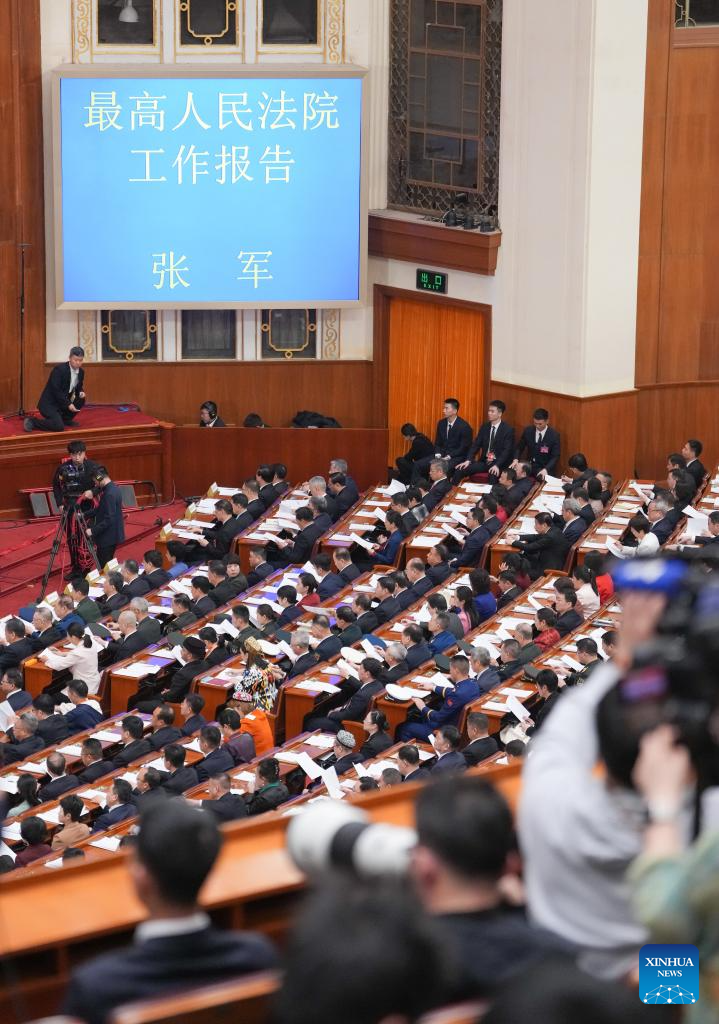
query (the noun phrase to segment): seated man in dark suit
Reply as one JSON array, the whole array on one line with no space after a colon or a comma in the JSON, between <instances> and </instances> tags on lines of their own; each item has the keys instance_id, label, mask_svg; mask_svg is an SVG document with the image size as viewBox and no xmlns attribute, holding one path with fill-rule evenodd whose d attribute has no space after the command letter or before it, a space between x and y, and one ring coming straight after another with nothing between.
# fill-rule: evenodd
<instances>
[{"instance_id":1,"label":"seated man in dark suit","mask_svg":"<svg viewBox=\"0 0 719 1024\"><path fill-rule=\"evenodd\" d=\"M279 497L283 495L289 490L290 485L287 479L288 470L286 465L282 463L273 463L273 485Z\"/></svg>"},{"instance_id":2,"label":"seated man in dark suit","mask_svg":"<svg viewBox=\"0 0 719 1024\"><path fill-rule=\"evenodd\" d=\"M420 767L420 759L419 748L414 744L407 744L399 748L397 755L397 765L404 782L418 782L429 778L429 771Z\"/></svg>"},{"instance_id":3,"label":"seated man in dark suit","mask_svg":"<svg viewBox=\"0 0 719 1024\"><path fill-rule=\"evenodd\" d=\"M197 621L197 616L192 609L192 602L189 596L184 593L173 595L171 606L172 617L166 621L161 631L166 635L170 633L180 632Z\"/></svg>"},{"instance_id":4,"label":"seated man in dark suit","mask_svg":"<svg viewBox=\"0 0 719 1024\"><path fill-rule=\"evenodd\" d=\"M706 473L706 469L699 459L703 449L701 441L694 439L688 439L683 446L681 453L684 457L685 461L685 469L692 477L698 490L702 484Z\"/></svg>"},{"instance_id":5,"label":"seated man in dark suit","mask_svg":"<svg viewBox=\"0 0 719 1024\"><path fill-rule=\"evenodd\" d=\"M53 623L52 613L48 607L40 606L36 610L33 616L32 623L35 629L30 636L32 650L36 653L55 643L63 638L63 634Z\"/></svg>"},{"instance_id":6,"label":"seated man in dark suit","mask_svg":"<svg viewBox=\"0 0 719 1024\"><path fill-rule=\"evenodd\" d=\"M488 650L481 646L475 646L468 652L472 671L481 694L485 694L501 684L501 680L498 668L492 664L492 659ZM475 642L481 645L481 636ZM466 651L467 645L463 647Z\"/></svg>"},{"instance_id":7,"label":"seated man in dark suit","mask_svg":"<svg viewBox=\"0 0 719 1024\"><path fill-rule=\"evenodd\" d=\"M222 931L214 927L197 902L199 893L216 860L223 842L215 820L175 800L156 806L143 820L138 840L132 851L133 867L131 874L137 897L148 910L149 919L137 928L133 944L84 963L72 975L61 1012L94 1024L102 1024L116 1007L131 1001L156 997L177 990L209 985L275 967L278 959L266 938L241 931Z\"/></svg>"},{"instance_id":8,"label":"seated man in dark suit","mask_svg":"<svg viewBox=\"0 0 719 1024\"><path fill-rule=\"evenodd\" d=\"M183 655L186 659L185 664L175 670L168 686L168 677L163 674L164 670L143 686L128 702L128 708L134 707L141 713L151 713L158 704L181 702L187 694L193 680L196 676L208 671L210 667L205 658L206 646L203 640L193 636L188 636L182 641Z\"/></svg>"},{"instance_id":9,"label":"seated man in dark suit","mask_svg":"<svg viewBox=\"0 0 719 1024\"><path fill-rule=\"evenodd\" d=\"M229 552L234 537L241 531L242 527L233 514L230 502L225 499L220 499L215 504L215 522L210 526L204 529L196 541L190 541L185 547L185 559L190 564L201 561L222 560Z\"/></svg>"},{"instance_id":10,"label":"seated man in dark suit","mask_svg":"<svg viewBox=\"0 0 719 1024\"><path fill-rule=\"evenodd\" d=\"M485 519L485 512L480 507L474 507L467 513L466 522L467 531L460 551L450 564L454 570L466 567L473 567L477 566L482 555L486 544L491 540L491 535L484 525Z\"/></svg>"},{"instance_id":11,"label":"seated man in dark suit","mask_svg":"<svg viewBox=\"0 0 719 1024\"><path fill-rule=\"evenodd\" d=\"M328 488L335 505L336 519L340 518L359 501L359 493L355 484L343 473L336 472L331 474L329 479Z\"/></svg>"},{"instance_id":12,"label":"seated man in dark suit","mask_svg":"<svg viewBox=\"0 0 719 1024\"><path fill-rule=\"evenodd\" d=\"M412 479L415 463L421 460L434 458L435 447L432 441L411 423L404 423L401 428L401 436L410 442L410 447L406 453L396 459L397 473L397 478L408 486Z\"/></svg>"},{"instance_id":13,"label":"seated man in dark suit","mask_svg":"<svg viewBox=\"0 0 719 1024\"><path fill-rule=\"evenodd\" d=\"M192 576L191 583L191 596L193 604L192 609L195 615L200 618L210 615L216 610L216 606L209 595L212 589L212 585L207 577L202 575Z\"/></svg>"},{"instance_id":14,"label":"seated man in dark suit","mask_svg":"<svg viewBox=\"0 0 719 1024\"><path fill-rule=\"evenodd\" d=\"M210 778L208 785L208 798L201 801L200 805L202 810L207 812L213 816L218 824L246 818L248 814L247 807L243 795L231 792L232 779L227 773L218 773Z\"/></svg>"},{"instance_id":15,"label":"seated man in dark suit","mask_svg":"<svg viewBox=\"0 0 719 1024\"><path fill-rule=\"evenodd\" d=\"M128 610L132 612L136 618L136 631L144 642L145 646L153 644L159 643L162 637L162 625L159 620L149 615L149 606L148 601L141 597L132 599Z\"/></svg>"},{"instance_id":16,"label":"seated man in dark suit","mask_svg":"<svg viewBox=\"0 0 719 1024\"><path fill-rule=\"evenodd\" d=\"M38 720L37 734L42 738L44 746L51 746L64 740L69 734L68 726L64 715L56 711L56 705L52 696L45 693L41 693L33 699L33 707Z\"/></svg>"},{"instance_id":17,"label":"seated man in dark suit","mask_svg":"<svg viewBox=\"0 0 719 1024\"><path fill-rule=\"evenodd\" d=\"M451 569L449 563L449 552L447 548L443 543L429 549L427 556L427 565L426 574L429 578L433 587L443 583L451 573Z\"/></svg>"},{"instance_id":18,"label":"seated man in dark suit","mask_svg":"<svg viewBox=\"0 0 719 1024\"><path fill-rule=\"evenodd\" d=\"M292 678L297 677L309 671L317 662L318 658L314 651L310 650L310 634L305 630L300 628L294 631L291 638L290 646L296 658L289 671L288 678Z\"/></svg>"},{"instance_id":19,"label":"seated man in dark suit","mask_svg":"<svg viewBox=\"0 0 719 1024\"><path fill-rule=\"evenodd\" d=\"M32 712L28 711L20 714L10 731L6 734L7 738L5 742L0 743L0 765L8 765L29 758L44 747L43 741L37 733L38 719Z\"/></svg>"},{"instance_id":20,"label":"seated man in dark suit","mask_svg":"<svg viewBox=\"0 0 719 1024\"><path fill-rule=\"evenodd\" d=\"M514 467L503 470L500 476L499 484L506 488L506 503L511 512L517 509L524 501L536 483L531 476L531 470L528 463L516 462Z\"/></svg>"},{"instance_id":21,"label":"seated man in dark suit","mask_svg":"<svg viewBox=\"0 0 719 1024\"><path fill-rule=\"evenodd\" d=\"M317 615L314 618L311 628L311 634L314 639L318 641L314 647L314 652L318 661L325 661L340 653L342 645L338 637L333 634L330 628L330 621L328 617L324 615Z\"/></svg>"},{"instance_id":22,"label":"seated man in dark suit","mask_svg":"<svg viewBox=\"0 0 719 1024\"><path fill-rule=\"evenodd\" d=\"M434 655L429 645L426 641L422 627L415 623L410 623L405 626L401 635L402 644L405 648L405 659L409 671L414 670L427 661L433 659Z\"/></svg>"},{"instance_id":23,"label":"seated man in dark suit","mask_svg":"<svg viewBox=\"0 0 719 1024\"><path fill-rule=\"evenodd\" d=\"M296 509L295 516L299 530L293 539L278 536L274 542L270 542L268 549L268 557L275 566L284 566L292 564L304 565L311 555L314 544L319 535L317 531L311 509L306 506Z\"/></svg>"},{"instance_id":24,"label":"seated man in dark suit","mask_svg":"<svg viewBox=\"0 0 719 1024\"><path fill-rule=\"evenodd\" d=\"M467 717L467 733L470 741L461 751L468 767L472 767L498 752L499 747L495 738L489 735L489 721L486 715L480 712L470 712Z\"/></svg>"},{"instance_id":25,"label":"seated man in dark suit","mask_svg":"<svg viewBox=\"0 0 719 1024\"><path fill-rule=\"evenodd\" d=\"M358 641L362 639L362 631L357 621L357 616L350 606L346 605L340 605L337 609L335 614L336 622L333 632L334 631L340 640L343 646L351 646Z\"/></svg>"},{"instance_id":26,"label":"seated man in dark suit","mask_svg":"<svg viewBox=\"0 0 719 1024\"><path fill-rule=\"evenodd\" d=\"M334 551L333 557L337 572L342 581L344 586L354 581L361 575L361 571L352 561L349 551L345 548L339 548Z\"/></svg>"},{"instance_id":27,"label":"seated man in dark suit","mask_svg":"<svg viewBox=\"0 0 719 1024\"><path fill-rule=\"evenodd\" d=\"M360 592L354 594L352 601L351 608L354 612L356 616L356 622L361 631L361 636L374 632L380 623L375 611L371 607L372 599L369 594Z\"/></svg>"},{"instance_id":28,"label":"seated man in dark suit","mask_svg":"<svg viewBox=\"0 0 719 1024\"><path fill-rule=\"evenodd\" d=\"M185 764L186 756L185 746L175 743L167 745L163 750L164 768L161 784L166 791L173 795L178 795L195 786L200 782L195 767Z\"/></svg>"},{"instance_id":29,"label":"seated man in dark suit","mask_svg":"<svg viewBox=\"0 0 719 1024\"><path fill-rule=\"evenodd\" d=\"M104 716L98 702L89 698L87 685L84 681L72 679L68 684L66 690L69 701L76 706L65 715L70 735L92 728L100 722Z\"/></svg>"},{"instance_id":30,"label":"seated man in dark suit","mask_svg":"<svg viewBox=\"0 0 719 1024\"><path fill-rule=\"evenodd\" d=\"M202 760L196 763L194 767L201 782L207 781L210 777L216 774L231 771L235 766L233 757L229 750L221 745L222 737L220 729L215 726L206 726L200 730L199 744L204 756Z\"/></svg>"},{"instance_id":31,"label":"seated man in dark suit","mask_svg":"<svg viewBox=\"0 0 719 1024\"><path fill-rule=\"evenodd\" d=\"M392 576L383 576L378 579L374 595L374 599L377 603L373 610L379 624L381 625L396 617L400 613L401 609L398 601L394 596L396 588L396 582Z\"/></svg>"},{"instance_id":32,"label":"seated man in dark suit","mask_svg":"<svg viewBox=\"0 0 719 1024\"><path fill-rule=\"evenodd\" d=\"M38 795L42 802L56 799L78 785L75 776L66 774L66 760L63 754L54 751L48 755L46 762L48 780L39 788Z\"/></svg>"},{"instance_id":33,"label":"seated man in dark suit","mask_svg":"<svg viewBox=\"0 0 719 1024\"><path fill-rule=\"evenodd\" d=\"M230 502L233 516L237 525L237 532L238 534L249 528L255 520L255 516L248 510L249 503L247 495L243 492L238 492L230 497Z\"/></svg>"},{"instance_id":34,"label":"seated man in dark suit","mask_svg":"<svg viewBox=\"0 0 719 1024\"><path fill-rule=\"evenodd\" d=\"M341 684L341 696L346 698L342 703L325 714L316 715L310 714L304 724L304 729L308 731L319 729L335 733L339 732L344 720L359 722L363 721L373 698L383 690L384 686L382 679L383 669L382 664L379 660L367 657L356 668L358 676L348 675Z\"/></svg>"},{"instance_id":35,"label":"seated man in dark suit","mask_svg":"<svg viewBox=\"0 0 719 1024\"><path fill-rule=\"evenodd\" d=\"M434 459L430 462L429 469L429 477L431 485L429 489L422 499L422 504L428 513L433 511L436 506L447 496L451 489L452 485L447 475L448 464L446 460L440 459Z\"/></svg>"},{"instance_id":36,"label":"seated man in dark suit","mask_svg":"<svg viewBox=\"0 0 719 1024\"><path fill-rule=\"evenodd\" d=\"M544 574L548 569L562 569L564 565L570 545L560 529L554 526L552 514L545 512L535 514L534 520L536 533L532 534L525 534L515 538L512 542L512 547L519 549L529 562L531 569L530 575L534 578Z\"/></svg>"},{"instance_id":37,"label":"seated man in dark suit","mask_svg":"<svg viewBox=\"0 0 719 1024\"><path fill-rule=\"evenodd\" d=\"M411 482L415 483L427 475L432 461L438 459L446 460L448 471L452 470L467 457L472 441L472 426L458 415L460 403L456 398L446 398L443 407L443 418L438 421L435 434L433 455L416 459L412 466Z\"/></svg>"},{"instance_id":38,"label":"seated man in dark suit","mask_svg":"<svg viewBox=\"0 0 719 1024\"><path fill-rule=\"evenodd\" d=\"M115 616L130 601L130 597L124 593L124 580L122 574L117 571L111 571L106 576L103 582L103 597L98 598L97 602L101 610L103 616L110 615Z\"/></svg>"},{"instance_id":39,"label":"seated man in dark suit","mask_svg":"<svg viewBox=\"0 0 719 1024\"><path fill-rule=\"evenodd\" d=\"M103 750L101 742L91 737L84 740L81 747L81 759L83 770L76 775L77 785L86 785L93 782L112 771L112 763L103 759Z\"/></svg>"},{"instance_id":40,"label":"seated man in dark suit","mask_svg":"<svg viewBox=\"0 0 719 1024\"><path fill-rule=\"evenodd\" d=\"M274 476L274 469L272 465L264 464L259 466L256 471L255 478L259 488L258 495L259 499L267 510L276 500L278 495L272 483Z\"/></svg>"},{"instance_id":41,"label":"seated man in dark suit","mask_svg":"<svg viewBox=\"0 0 719 1024\"><path fill-rule=\"evenodd\" d=\"M583 616L575 609L578 602L576 593L573 588L563 587L557 591L554 603L557 615L555 627L562 638L577 628L583 620Z\"/></svg>"},{"instance_id":42,"label":"seated man in dark suit","mask_svg":"<svg viewBox=\"0 0 719 1024\"><path fill-rule=\"evenodd\" d=\"M499 594L497 601L497 609L500 610L521 596L522 592L516 581L516 574L508 569L500 572L497 578L497 586Z\"/></svg>"},{"instance_id":43,"label":"seated man in dark suit","mask_svg":"<svg viewBox=\"0 0 719 1024\"><path fill-rule=\"evenodd\" d=\"M247 576L248 587L253 587L277 570L267 560L267 553L265 547L259 546L251 547L248 553L248 558L250 570Z\"/></svg>"},{"instance_id":44,"label":"seated man in dark suit","mask_svg":"<svg viewBox=\"0 0 719 1024\"><path fill-rule=\"evenodd\" d=\"M580 538L587 528L588 524L586 520L580 516L581 508L580 504L572 498L568 498L563 501L561 518L564 523L562 530L562 535L569 548L572 547Z\"/></svg>"},{"instance_id":45,"label":"seated man in dark suit","mask_svg":"<svg viewBox=\"0 0 719 1024\"><path fill-rule=\"evenodd\" d=\"M560 434L549 425L549 412L543 408L537 408L533 415L533 424L525 428L519 440L514 456L513 469L524 456L528 460L530 467L530 475L539 479L555 475L560 455Z\"/></svg>"},{"instance_id":46,"label":"seated man in dark suit","mask_svg":"<svg viewBox=\"0 0 719 1024\"><path fill-rule=\"evenodd\" d=\"M596 469L589 467L586 457L583 453L578 452L570 456L567 464L570 473L562 476L563 488L566 495L570 494L574 487L579 486L584 486L588 480L596 475Z\"/></svg>"},{"instance_id":47,"label":"seated man in dark suit","mask_svg":"<svg viewBox=\"0 0 719 1024\"><path fill-rule=\"evenodd\" d=\"M481 473L490 473L490 479L498 481L501 471L509 467L513 459L514 445L514 429L502 419L506 406L502 400L492 400L488 407L488 421L483 424L467 452L466 458L456 463L453 481L456 485L465 477Z\"/></svg>"},{"instance_id":48,"label":"seated man in dark suit","mask_svg":"<svg viewBox=\"0 0 719 1024\"><path fill-rule=\"evenodd\" d=\"M647 504L647 517L651 524L651 533L657 537L660 545L665 544L676 528L681 518L681 513L674 509L670 501L663 495L659 495Z\"/></svg>"},{"instance_id":49,"label":"seated man in dark suit","mask_svg":"<svg viewBox=\"0 0 719 1024\"><path fill-rule=\"evenodd\" d=\"M137 629L137 618L134 612L128 609L120 612L117 624L117 630L112 630L113 636L118 637L109 642L106 649L108 662L113 663L125 660L147 647L151 641Z\"/></svg>"},{"instance_id":50,"label":"seated man in dark suit","mask_svg":"<svg viewBox=\"0 0 719 1024\"><path fill-rule=\"evenodd\" d=\"M23 620L18 618L11 618L5 624L5 631L6 643L0 646L0 674L8 668L16 668L33 653L34 649L33 641L27 636Z\"/></svg>"},{"instance_id":51,"label":"seated man in dark suit","mask_svg":"<svg viewBox=\"0 0 719 1024\"><path fill-rule=\"evenodd\" d=\"M324 760L325 768L334 767L338 776L342 775L363 759L360 752L355 750L356 742L352 733L347 730L341 729L336 734L332 755Z\"/></svg>"},{"instance_id":52,"label":"seated man in dark suit","mask_svg":"<svg viewBox=\"0 0 719 1024\"><path fill-rule=\"evenodd\" d=\"M328 505L326 497L319 497L311 496L308 500L307 504L313 514L314 520L314 524L319 537L331 529L333 521L328 511Z\"/></svg>"},{"instance_id":53,"label":"seated man in dark suit","mask_svg":"<svg viewBox=\"0 0 719 1024\"><path fill-rule=\"evenodd\" d=\"M458 729L453 725L443 725L434 732L434 746L438 759L431 769L432 778L442 775L463 773L467 768L467 764L459 749L461 742L461 735Z\"/></svg>"},{"instance_id":54,"label":"seated man in dark suit","mask_svg":"<svg viewBox=\"0 0 719 1024\"><path fill-rule=\"evenodd\" d=\"M163 567L162 553L155 549L150 549L143 554L143 575L149 584L149 589L154 590L166 585L171 580L171 576Z\"/></svg>"},{"instance_id":55,"label":"seated man in dark suit","mask_svg":"<svg viewBox=\"0 0 719 1024\"><path fill-rule=\"evenodd\" d=\"M160 704L152 711L152 732L148 739L153 750L160 750L168 744L175 743L182 738L182 732L175 724L175 710L168 704Z\"/></svg>"},{"instance_id":56,"label":"seated man in dark suit","mask_svg":"<svg viewBox=\"0 0 719 1024\"><path fill-rule=\"evenodd\" d=\"M92 831L99 832L109 829L123 821L136 815L137 810L132 800L132 787L129 781L117 777L112 783L107 793L107 810L99 815L93 822Z\"/></svg>"},{"instance_id":57,"label":"seated man in dark suit","mask_svg":"<svg viewBox=\"0 0 719 1024\"><path fill-rule=\"evenodd\" d=\"M338 593L347 585L346 581L341 578L339 574L332 572L332 561L330 556L323 553L315 555L312 559L312 564L318 579L318 592L321 602L323 603Z\"/></svg>"},{"instance_id":58,"label":"seated man in dark suit","mask_svg":"<svg viewBox=\"0 0 719 1024\"><path fill-rule=\"evenodd\" d=\"M112 759L113 769L126 767L134 760L152 751L152 746L149 740L144 738L144 722L138 715L129 715L122 719L121 728L121 741L123 745L121 751Z\"/></svg>"},{"instance_id":59,"label":"seated man in dark suit","mask_svg":"<svg viewBox=\"0 0 719 1024\"><path fill-rule=\"evenodd\" d=\"M144 574L140 575L138 563L132 559L128 559L123 562L120 569L124 583L123 592L129 599L143 596L153 589L148 578Z\"/></svg>"}]
</instances>

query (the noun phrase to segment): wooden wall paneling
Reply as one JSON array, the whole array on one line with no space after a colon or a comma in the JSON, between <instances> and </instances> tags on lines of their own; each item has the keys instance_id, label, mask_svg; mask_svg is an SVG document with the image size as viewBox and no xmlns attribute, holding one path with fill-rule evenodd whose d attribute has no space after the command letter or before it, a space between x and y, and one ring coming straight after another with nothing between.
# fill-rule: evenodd
<instances>
[{"instance_id":1,"label":"wooden wall paneling","mask_svg":"<svg viewBox=\"0 0 719 1024\"><path fill-rule=\"evenodd\" d=\"M666 456L672 452L679 451L684 441L690 437L701 439L704 446L702 462L712 471L719 460L719 423L716 412L719 399L719 385L707 383L662 385L639 389L637 401L637 420L639 425L636 448L637 469L640 477L660 479L666 475Z\"/></svg>"},{"instance_id":2,"label":"wooden wall paneling","mask_svg":"<svg viewBox=\"0 0 719 1024\"><path fill-rule=\"evenodd\" d=\"M90 402L137 402L145 412L162 420L183 424L199 422L199 404L208 399L215 400L226 423L241 424L247 412L258 411L270 426L287 427L299 410L312 410L335 417L345 427L385 427L386 409L379 408L374 392L374 363L369 361L328 361L306 362L284 360L276 364L267 362L195 363L92 364L86 367L86 386ZM50 368L41 356L31 374L31 406L36 403Z\"/></svg>"},{"instance_id":3,"label":"wooden wall paneling","mask_svg":"<svg viewBox=\"0 0 719 1024\"><path fill-rule=\"evenodd\" d=\"M645 101L639 258L635 381L637 385L654 383L658 378L658 357L662 232L667 105L672 26L672 6L664 0L649 0L648 15L647 59L645 81Z\"/></svg>"},{"instance_id":4,"label":"wooden wall paneling","mask_svg":"<svg viewBox=\"0 0 719 1024\"><path fill-rule=\"evenodd\" d=\"M443 398L456 396L461 402L460 414L475 427L484 415L491 356L491 310L486 306L398 289L380 288L381 299L385 306L375 327L375 338L382 339L375 355L376 363L383 346L387 349L388 378L390 382L387 406L387 423L389 431L388 463L392 463L407 447L400 434L401 424L410 421L432 438L441 413Z\"/></svg>"},{"instance_id":5,"label":"wooden wall paneling","mask_svg":"<svg viewBox=\"0 0 719 1024\"><path fill-rule=\"evenodd\" d=\"M179 495L186 497L204 493L212 482L231 486L254 474L257 466L264 462L284 461L288 468L288 479L293 483L301 483L317 473L326 476L330 460L335 457L347 459L350 473L362 489L386 480L387 429L268 429L228 428L217 431L188 426L175 428L173 432L175 486Z\"/></svg>"},{"instance_id":6,"label":"wooden wall paneling","mask_svg":"<svg viewBox=\"0 0 719 1024\"><path fill-rule=\"evenodd\" d=\"M565 466L568 456L581 450L581 427L580 400L573 397L492 380L490 398L502 399L507 404L506 419L515 429L515 434L519 435L524 427L532 423L532 416L535 408L545 408L550 412L550 424L561 433L561 464Z\"/></svg>"}]
</instances>

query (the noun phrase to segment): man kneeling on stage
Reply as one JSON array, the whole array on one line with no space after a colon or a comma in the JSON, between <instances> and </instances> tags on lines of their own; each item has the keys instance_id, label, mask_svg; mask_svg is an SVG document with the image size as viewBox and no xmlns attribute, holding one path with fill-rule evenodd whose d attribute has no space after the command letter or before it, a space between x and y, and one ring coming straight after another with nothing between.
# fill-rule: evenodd
<instances>
[{"instance_id":1,"label":"man kneeling on stage","mask_svg":"<svg viewBox=\"0 0 719 1024\"><path fill-rule=\"evenodd\" d=\"M68 361L53 368L38 403L39 417L28 416L24 422L24 429L29 432L36 430L59 432L64 430L67 425L71 425L75 416L85 403L85 394L83 389L84 373L82 367L85 353L81 347L73 347L70 351Z\"/></svg>"}]
</instances>

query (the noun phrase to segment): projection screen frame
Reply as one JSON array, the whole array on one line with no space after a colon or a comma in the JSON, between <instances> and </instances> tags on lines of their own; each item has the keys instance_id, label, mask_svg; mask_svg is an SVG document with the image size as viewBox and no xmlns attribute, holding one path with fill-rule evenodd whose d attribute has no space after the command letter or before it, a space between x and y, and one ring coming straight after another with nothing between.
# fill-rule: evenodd
<instances>
[{"instance_id":1,"label":"projection screen frame","mask_svg":"<svg viewBox=\"0 0 719 1024\"><path fill-rule=\"evenodd\" d=\"M151 308L159 310L226 309L340 309L361 308L367 304L368 218L368 149L369 105L367 101L367 68L360 65L290 64L283 63L198 65L188 64L71 64L60 65L52 70L52 169L53 185L52 202L55 302L56 310L84 310L147 309L148 301L64 301L64 247L62 197L62 146L60 88L63 79L128 79L132 78L203 79L359 79L362 83L360 119L360 166L358 282L358 298L349 300L310 299L298 301L153 301Z\"/></svg>"}]
</instances>

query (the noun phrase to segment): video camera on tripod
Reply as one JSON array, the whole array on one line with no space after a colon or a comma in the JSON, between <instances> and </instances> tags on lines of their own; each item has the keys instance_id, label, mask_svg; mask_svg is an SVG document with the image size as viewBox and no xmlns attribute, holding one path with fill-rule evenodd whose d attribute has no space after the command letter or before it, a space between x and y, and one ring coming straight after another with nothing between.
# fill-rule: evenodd
<instances>
[{"instance_id":1,"label":"video camera on tripod","mask_svg":"<svg viewBox=\"0 0 719 1024\"><path fill-rule=\"evenodd\" d=\"M58 469L56 478L59 485L63 506L74 505L79 501L86 489L83 478L85 474L83 469L70 459L62 464Z\"/></svg>"}]
</instances>

